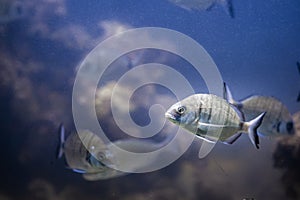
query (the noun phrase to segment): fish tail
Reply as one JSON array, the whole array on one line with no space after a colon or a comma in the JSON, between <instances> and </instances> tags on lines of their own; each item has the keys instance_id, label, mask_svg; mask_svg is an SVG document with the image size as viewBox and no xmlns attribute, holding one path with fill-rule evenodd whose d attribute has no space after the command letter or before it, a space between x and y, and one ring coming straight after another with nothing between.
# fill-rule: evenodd
<instances>
[{"instance_id":1,"label":"fish tail","mask_svg":"<svg viewBox=\"0 0 300 200\"><path fill-rule=\"evenodd\" d=\"M232 0L219 0L219 2L223 7L224 8L226 13L232 18L236 17L235 16L233 5Z\"/></svg>"},{"instance_id":2,"label":"fish tail","mask_svg":"<svg viewBox=\"0 0 300 200\"><path fill-rule=\"evenodd\" d=\"M57 157L56 155L57 159L58 159L62 157L64 152L65 135L65 129L62 123L59 128L59 144L57 150Z\"/></svg>"},{"instance_id":3,"label":"fish tail","mask_svg":"<svg viewBox=\"0 0 300 200\"><path fill-rule=\"evenodd\" d=\"M267 112L264 112L252 120L248 122L244 122L244 129L247 129L248 135L251 141L256 148L259 149L259 139L257 131L258 128L261 124L266 113Z\"/></svg>"}]
</instances>

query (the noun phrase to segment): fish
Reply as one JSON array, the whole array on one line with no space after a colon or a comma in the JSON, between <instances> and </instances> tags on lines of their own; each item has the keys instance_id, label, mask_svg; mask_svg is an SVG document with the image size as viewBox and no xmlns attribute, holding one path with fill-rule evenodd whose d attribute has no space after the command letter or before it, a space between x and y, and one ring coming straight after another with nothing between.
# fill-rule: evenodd
<instances>
[{"instance_id":1,"label":"fish","mask_svg":"<svg viewBox=\"0 0 300 200\"><path fill-rule=\"evenodd\" d=\"M84 179L91 181L98 180L103 180L120 176L125 174L124 173L113 169L113 165L110 161L111 157L112 157L107 147L104 143L98 136L87 130L83 130L76 133L72 133L66 138L65 133L65 129L62 124L60 127L60 142L59 147L57 153L57 158L60 158L64 155L67 168L74 172L82 174ZM88 144L86 149L82 141L83 140L85 144Z\"/></svg>"},{"instance_id":2,"label":"fish","mask_svg":"<svg viewBox=\"0 0 300 200\"><path fill-rule=\"evenodd\" d=\"M277 137L287 135L294 135L294 128L292 117L288 109L282 102L277 99L273 97L267 96L253 95L239 102L234 99L230 90L226 83L224 83L224 96L230 104L235 106L244 116L245 120L248 120L261 113L266 111L266 114L263 120L261 125L258 129L258 133L262 136L269 137Z\"/></svg>"},{"instance_id":3,"label":"fish","mask_svg":"<svg viewBox=\"0 0 300 200\"><path fill-rule=\"evenodd\" d=\"M293 118L295 133L296 136L300 137L300 111L299 111L295 113L294 113L292 117L293 117Z\"/></svg>"},{"instance_id":4,"label":"fish","mask_svg":"<svg viewBox=\"0 0 300 200\"><path fill-rule=\"evenodd\" d=\"M84 179L90 181L103 180L117 177L129 174L129 172L124 172L115 169L126 169L132 173L146 170L157 163L161 159L165 159L161 155L152 157L146 156L140 159L134 159L126 157L126 153L116 150L115 145L126 151L137 153L144 153L156 150L164 146L172 138L168 136L161 142L156 142L151 140L127 139L118 140L111 143L105 144L103 140L98 136L90 131L86 130L80 131L73 133L65 139L65 130L63 124L60 127L60 134L59 138L60 142L57 152L57 158L61 158L64 154L67 168L72 170L74 172L82 174ZM163 156L175 155L178 153L176 145L168 151ZM84 144L88 144L85 148Z\"/></svg>"},{"instance_id":5,"label":"fish","mask_svg":"<svg viewBox=\"0 0 300 200\"><path fill-rule=\"evenodd\" d=\"M300 63L298 61L297 63L298 70L299 76L300 74ZM297 98L297 102L300 102L300 90Z\"/></svg>"},{"instance_id":6,"label":"fish","mask_svg":"<svg viewBox=\"0 0 300 200\"><path fill-rule=\"evenodd\" d=\"M184 9L189 10L201 10L199 11L205 10L209 10L213 7L217 5L221 5L223 7L227 14L229 14L231 18L234 18L234 10L232 2L232 0L167 0L170 2Z\"/></svg>"},{"instance_id":7,"label":"fish","mask_svg":"<svg viewBox=\"0 0 300 200\"><path fill-rule=\"evenodd\" d=\"M165 116L167 119L192 133L205 141L214 143L218 141L227 144L232 144L240 137L243 132L247 133L253 145L258 149L259 147L259 138L256 131L263 119L265 114L264 112L254 118L251 121L245 122L239 114L237 110L224 99L212 94L194 94L174 104L166 111Z\"/></svg>"},{"instance_id":8,"label":"fish","mask_svg":"<svg viewBox=\"0 0 300 200\"><path fill-rule=\"evenodd\" d=\"M1 0L0 3L0 24L6 24L21 18L25 16L25 8L24 3L20 2L22 1L8 0Z\"/></svg>"}]
</instances>

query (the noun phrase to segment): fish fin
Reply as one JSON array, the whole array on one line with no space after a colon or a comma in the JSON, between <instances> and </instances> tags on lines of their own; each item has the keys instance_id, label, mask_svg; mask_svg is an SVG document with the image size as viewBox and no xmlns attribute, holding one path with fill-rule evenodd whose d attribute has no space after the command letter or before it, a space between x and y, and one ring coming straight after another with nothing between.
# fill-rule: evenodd
<instances>
[{"instance_id":1,"label":"fish fin","mask_svg":"<svg viewBox=\"0 0 300 200\"><path fill-rule=\"evenodd\" d=\"M266 113L267 112L264 112L252 120L248 122L245 122L246 126L247 124L248 130L248 135L251 141L256 148L259 149L259 139L257 131L258 128L261 124L264 117Z\"/></svg>"},{"instance_id":2,"label":"fish fin","mask_svg":"<svg viewBox=\"0 0 300 200\"><path fill-rule=\"evenodd\" d=\"M233 107L239 116L242 121L246 120L245 119L244 113L241 110L243 106L243 104L242 103L235 100L234 99L230 89L229 89L228 85L224 82L223 83L223 97L229 104L233 105Z\"/></svg>"},{"instance_id":3,"label":"fish fin","mask_svg":"<svg viewBox=\"0 0 300 200\"><path fill-rule=\"evenodd\" d=\"M116 178L122 176L130 174L128 173L127 173L111 169L108 171L99 172L93 173L87 173L83 174L83 178L88 181L106 180L109 179Z\"/></svg>"},{"instance_id":4,"label":"fish fin","mask_svg":"<svg viewBox=\"0 0 300 200\"><path fill-rule=\"evenodd\" d=\"M197 137L202 140L209 143L216 143L216 141L213 141L202 136L198 134L196 134Z\"/></svg>"},{"instance_id":5,"label":"fish fin","mask_svg":"<svg viewBox=\"0 0 300 200\"><path fill-rule=\"evenodd\" d=\"M198 128L202 130L207 130L204 128L200 128L204 126L205 127L212 127L223 128L228 126L226 125L216 124L212 124L201 122L199 120L198 124Z\"/></svg>"},{"instance_id":6,"label":"fish fin","mask_svg":"<svg viewBox=\"0 0 300 200\"><path fill-rule=\"evenodd\" d=\"M236 17L235 16L233 5L232 0L219 0L219 4L221 4L227 14L232 18Z\"/></svg>"},{"instance_id":7,"label":"fish fin","mask_svg":"<svg viewBox=\"0 0 300 200\"><path fill-rule=\"evenodd\" d=\"M242 132L235 134L230 137L227 139L226 139L224 143L227 144L232 144L241 136Z\"/></svg>"},{"instance_id":8,"label":"fish fin","mask_svg":"<svg viewBox=\"0 0 300 200\"><path fill-rule=\"evenodd\" d=\"M228 86L224 81L223 83L223 98L229 103L235 106L236 106L240 103L236 101L235 101L232 95L231 91Z\"/></svg>"},{"instance_id":9,"label":"fish fin","mask_svg":"<svg viewBox=\"0 0 300 200\"><path fill-rule=\"evenodd\" d=\"M64 149L65 137L65 129L62 123L59 128L59 144L57 150L57 157L56 155L57 159L58 159L62 157L64 153Z\"/></svg>"},{"instance_id":10,"label":"fish fin","mask_svg":"<svg viewBox=\"0 0 300 200\"><path fill-rule=\"evenodd\" d=\"M231 107L233 108L238 115L241 121L245 121L245 116L243 112L237 107L232 105Z\"/></svg>"},{"instance_id":11,"label":"fish fin","mask_svg":"<svg viewBox=\"0 0 300 200\"><path fill-rule=\"evenodd\" d=\"M74 172L81 174L85 174L87 172L85 170L73 168L67 168L73 171Z\"/></svg>"}]
</instances>

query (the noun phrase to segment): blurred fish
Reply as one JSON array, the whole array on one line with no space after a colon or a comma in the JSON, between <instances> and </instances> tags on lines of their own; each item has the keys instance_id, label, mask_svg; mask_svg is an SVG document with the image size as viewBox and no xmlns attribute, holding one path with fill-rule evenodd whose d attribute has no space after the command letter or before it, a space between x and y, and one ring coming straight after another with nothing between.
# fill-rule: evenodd
<instances>
[{"instance_id":1,"label":"blurred fish","mask_svg":"<svg viewBox=\"0 0 300 200\"><path fill-rule=\"evenodd\" d=\"M259 139L256 130L260 125L265 114L266 113L262 113L254 119L248 122L242 121L237 111L225 100L213 94L194 94L176 103L169 108L165 114L165 117L174 123L186 129L206 141L211 142L215 142L218 140L227 144L231 144L237 140L243 132L247 132L250 139L256 148L259 148Z\"/></svg>"},{"instance_id":2,"label":"blurred fish","mask_svg":"<svg viewBox=\"0 0 300 200\"><path fill-rule=\"evenodd\" d=\"M161 159L165 159L160 155L157 157L148 157L146 156L141 159L135 159L133 160L129 158L122 152L116 150L115 145L124 150L136 153L144 153L153 151L158 149L165 145L170 138L168 137L162 142L146 141L135 139L129 139L119 140L109 144L105 144L101 139L101 138L91 132L86 130L71 134L65 141L65 131L63 126L60 127L60 144L57 153L59 159L64 153L66 162L69 168L78 173L82 173L85 179L91 181L107 179L127 174L123 172L114 169L126 169L131 171L129 172L134 172L149 169L149 166L154 165ZM178 153L176 147L175 147L162 156L167 156ZM87 148L83 145L83 144L87 144Z\"/></svg>"},{"instance_id":3,"label":"blurred fish","mask_svg":"<svg viewBox=\"0 0 300 200\"><path fill-rule=\"evenodd\" d=\"M299 74L300 76L300 63L298 61L297 64ZM297 100L297 102L300 102L300 92L299 92Z\"/></svg>"},{"instance_id":4,"label":"blurred fish","mask_svg":"<svg viewBox=\"0 0 300 200\"><path fill-rule=\"evenodd\" d=\"M293 115L293 120L294 124L295 136L296 134L299 138L300 136L300 111L299 111L294 114Z\"/></svg>"},{"instance_id":5,"label":"blurred fish","mask_svg":"<svg viewBox=\"0 0 300 200\"><path fill-rule=\"evenodd\" d=\"M10 0L0 0L0 24L5 24L21 18L24 17L25 13L24 3L20 1Z\"/></svg>"},{"instance_id":6,"label":"blurred fish","mask_svg":"<svg viewBox=\"0 0 300 200\"><path fill-rule=\"evenodd\" d=\"M66 163L71 170L78 173L82 173L84 178L87 180L98 180L111 178L119 176L124 174L124 173L113 169L110 160L112 156L109 151L107 147L99 137L91 132L86 130L76 133L72 133L65 141L65 130L63 125L61 125L60 130L60 143L58 152L57 157L61 158L64 153ZM88 144L86 148L82 143Z\"/></svg>"},{"instance_id":7,"label":"blurred fish","mask_svg":"<svg viewBox=\"0 0 300 200\"><path fill-rule=\"evenodd\" d=\"M230 15L233 19L234 17L234 11L232 3L232 0L168 0L178 6L188 10L208 10L212 8L214 6L219 4L220 5L225 9L226 13Z\"/></svg>"},{"instance_id":8,"label":"blurred fish","mask_svg":"<svg viewBox=\"0 0 300 200\"><path fill-rule=\"evenodd\" d=\"M224 82L224 95L228 102L233 105L237 107L244 115L246 121L263 112L267 112L263 120L261 126L257 129L261 136L273 137L286 135L290 135L294 134L293 121L290 113L284 104L275 98L266 96L251 96L240 102L235 101L228 86Z\"/></svg>"}]
</instances>

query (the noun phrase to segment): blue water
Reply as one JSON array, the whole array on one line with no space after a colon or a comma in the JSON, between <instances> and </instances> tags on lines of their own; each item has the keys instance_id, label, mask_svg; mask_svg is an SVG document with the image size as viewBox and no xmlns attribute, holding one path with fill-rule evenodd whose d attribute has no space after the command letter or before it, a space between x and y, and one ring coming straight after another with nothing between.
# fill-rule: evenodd
<instances>
[{"instance_id":1,"label":"blue water","mask_svg":"<svg viewBox=\"0 0 300 200\"><path fill-rule=\"evenodd\" d=\"M75 131L72 110L72 90L76 74L76 70L88 53L107 37L118 32L118 28L125 29L144 27L163 27L183 33L202 45L214 61L224 80L230 87L236 99L242 99L253 94L273 96L283 102L292 114L300 110L300 104L296 101L300 88L300 76L295 62L300 61L300 4L298 0L283 1L279 0L265 1L255 0L233 1L235 18L231 18L221 6L216 6L207 11L199 11L182 9L166 0L110 1L94 0L84 1L74 0L52 1L28 0L22 2L25 15L16 19L12 18L0 23L0 127L2 137L0 141L1 166L0 199L248 199L300 199L300 155L297 142L293 140L288 146L285 139L261 138L261 149L256 151L245 134L230 146L218 143L210 154L204 159L198 159L198 151L201 144L201 140L195 140L191 147L176 161L163 169L148 173L134 174L102 181L90 182L65 167L64 159L56 160L55 154L58 143L58 126L63 122L68 131ZM141 64L155 62L170 66L184 75L197 92L208 93L203 79L186 60L168 52L149 50L134 52L114 62L99 83L99 88L119 79L123 73ZM175 97L168 88L156 86L140 87L130 100L138 108L129 114L137 124L143 126L151 122L148 113L150 103L162 103L167 107L175 102ZM128 138L106 115L99 118L99 123L103 125L105 130L112 132L110 139ZM167 80L177 83L171 75ZM134 43L133 39L126 44ZM163 138L159 136L155 140Z\"/></svg>"}]
</instances>

